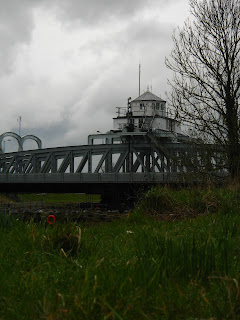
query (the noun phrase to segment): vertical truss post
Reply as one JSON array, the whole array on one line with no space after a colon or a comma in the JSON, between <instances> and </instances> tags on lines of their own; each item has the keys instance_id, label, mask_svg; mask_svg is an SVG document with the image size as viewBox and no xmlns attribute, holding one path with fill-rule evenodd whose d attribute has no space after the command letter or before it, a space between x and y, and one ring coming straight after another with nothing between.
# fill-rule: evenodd
<instances>
[{"instance_id":1,"label":"vertical truss post","mask_svg":"<svg viewBox=\"0 0 240 320\"><path fill-rule=\"evenodd\" d=\"M33 170L32 171L33 173L37 173L37 159L36 154L34 157L33 155L32 162Z\"/></svg>"},{"instance_id":2,"label":"vertical truss post","mask_svg":"<svg viewBox=\"0 0 240 320\"><path fill-rule=\"evenodd\" d=\"M132 150L131 150L128 157L128 172L132 172L133 162L133 155Z\"/></svg>"},{"instance_id":3,"label":"vertical truss post","mask_svg":"<svg viewBox=\"0 0 240 320\"><path fill-rule=\"evenodd\" d=\"M176 173L177 171L177 166L176 157L176 153L174 150L172 153L172 172Z\"/></svg>"},{"instance_id":4,"label":"vertical truss post","mask_svg":"<svg viewBox=\"0 0 240 320\"><path fill-rule=\"evenodd\" d=\"M163 173L164 173L164 157L161 153L160 158L160 172Z\"/></svg>"},{"instance_id":5,"label":"vertical truss post","mask_svg":"<svg viewBox=\"0 0 240 320\"><path fill-rule=\"evenodd\" d=\"M166 158L167 162L167 167L166 165L167 173L169 173L171 172L171 160L168 156L168 158Z\"/></svg>"},{"instance_id":6,"label":"vertical truss post","mask_svg":"<svg viewBox=\"0 0 240 320\"><path fill-rule=\"evenodd\" d=\"M52 173L56 173L57 171L57 160L54 154L52 154L51 159L51 171Z\"/></svg>"},{"instance_id":7,"label":"vertical truss post","mask_svg":"<svg viewBox=\"0 0 240 320\"><path fill-rule=\"evenodd\" d=\"M15 163L13 165L15 169L14 171L13 169L13 173L15 171L17 173L21 173L22 169L21 164L22 166L22 161L20 160L18 156L16 156L15 159Z\"/></svg>"},{"instance_id":8,"label":"vertical truss post","mask_svg":"<svg viewBox=\"0 0 240 320\"><path fill-rule=\"evenodd\" d=\"M88 173L92 173L92 154L91 150L89 150L88 155Z\"/></svg>"},{"instance_id":9,"label":"vertical truss post","mask_svg":"<svg viewBox=\"0 0 240 320\"><path fill-rule=\"evenodd\" d=\"M127 137L128 149L128 156L126 158L126 172L130 172L132 171L133 161L133 154L131 142L131 137Z\"/></svg>"},{"instance_id":10,"label":"vertical truss post","mask_svg":"<svg viewBox=\"0 0 240 320\"><path fill-rule=\"evenodd\" d=\"M112 164L112 151L110 148L109 151L106 157L105 163L105 167L106 173L108 173L112 172L113 165Z\"/></svg>"},{"instance_id":11,"label":"vertical truss post","mask_svg":"<svg viewBox=\"0 0 240 320\"><path fill-rule=\"evenodd\" d=\"M151 167L150 157L150 153L148 151L146 154L146 162L145 167L146 165L147 172L150 172L151 170L150 166Z\"/></svg>"},{"instance_id":12,"label":"vertical truss post","mask_svg":"<svg viewBox=\"0 0 240 320\"><path fill-rule=\"evenodd\" d=\"M152 172L156 172L158 168L158 165L157 160L155 156L155 152L153 148L151 151L152 165L151 170Z\"/></svg>"},{"instance_id":13,"label":"vertical truss post","mask_svg":"<svg viewBox=\"0 0 240 320\"><path fill-rule=\"evenodd\" d=\"M123 173L127 172L126 171L126 160L125 160L122 167Z\"/></svg>"},{"instance_id":14,"label":"vertical truss post","mask_svg":"<svg viewBox=\"0 0 240 320\"><path fill-rule=\"evenodd\" d=\"M74 159L73 152L71 152L69 156L70 169L70 173L74 173Z\"/></svg>"}]
</instances>

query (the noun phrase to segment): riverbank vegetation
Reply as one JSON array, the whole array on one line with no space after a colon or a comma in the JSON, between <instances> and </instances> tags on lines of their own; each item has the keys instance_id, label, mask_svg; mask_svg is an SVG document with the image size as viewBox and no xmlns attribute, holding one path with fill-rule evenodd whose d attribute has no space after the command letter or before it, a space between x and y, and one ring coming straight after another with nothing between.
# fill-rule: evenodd
<instances>
[{"instance_id":1,"label":"riverbank vegetation","mask_svg":"<svg viewBox=\"0 0 240 320\"><path fill-rule=\"evenodd\" d=\"M17 194L0 194L0 203L21 203L21 202L25 203L29 203L56 204L78 203L87 202L91 203L95 202L100 202L101 198L100 199L100 195L95 195L80 193L60 193L62 194L54 193L34 193L36 194L30 193L21 193Z\"/></svg>"},{"instance_id":2,"label":"riverbank vegetation","mask_svg":"<svg viewBox=\"0 0 240 320\"><path fill-rule=\"evenodd\" d=\"M212 188L201 189L197 188L177 190L154 188L145 194L128 217L109 223L85 223L57 224L52 226L16 221L10 216L1 213L0 226L0 318L5 319L210 319L240 319L240 230L240 191L238 186L218 189Z\"/></svg>"}]
</instances>

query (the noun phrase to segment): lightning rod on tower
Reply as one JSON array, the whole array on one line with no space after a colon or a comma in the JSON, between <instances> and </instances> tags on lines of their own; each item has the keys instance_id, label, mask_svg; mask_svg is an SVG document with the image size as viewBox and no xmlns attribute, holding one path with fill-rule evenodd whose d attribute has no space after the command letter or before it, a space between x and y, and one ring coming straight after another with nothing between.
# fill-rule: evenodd
<instances>
[{"instance_id":1,"label":"lightning rod on tower","mask_svg":"<svg viewBox=\"0 0 240 320\"><path fill-rule=\"evenodd\" d=\"M140 91L141 93L140 88L140 83L141 69L141 65L139 62L139 97L140 95Z\"/></svg>"}]
</instances>

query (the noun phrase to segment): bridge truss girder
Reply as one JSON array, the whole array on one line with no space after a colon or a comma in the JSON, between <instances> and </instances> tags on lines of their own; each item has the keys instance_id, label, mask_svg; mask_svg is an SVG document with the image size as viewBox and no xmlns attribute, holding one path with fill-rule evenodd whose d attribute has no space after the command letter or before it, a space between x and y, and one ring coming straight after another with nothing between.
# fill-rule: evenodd
<instances>
[{"instance_id":1,"label":"bridge truss girder","mask_svg":"<svg viewBox=\"0 0 240 320\"><path fill-rule=\"evenodd\" d=\"M42 149L4 154L0 154L0 174L38 174L87 173L113 173L117 174L126 173L174 173L189 174L207 172L221 173L226 172L225 167L225 154L213 146L202 146L186 143L165 143L152 134L149 134L142 139L136 139L130 135L124 143L91 145Z\"/></svg>"}]
</instances>

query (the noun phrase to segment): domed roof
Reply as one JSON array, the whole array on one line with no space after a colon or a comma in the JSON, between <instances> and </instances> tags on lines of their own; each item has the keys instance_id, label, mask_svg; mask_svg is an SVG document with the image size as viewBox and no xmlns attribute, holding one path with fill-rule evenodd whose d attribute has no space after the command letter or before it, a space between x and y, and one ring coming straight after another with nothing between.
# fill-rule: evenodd
<instances>
[{"instance_id":1,"label":"domed roof","mask_svg":"<svg viewBox=\"0 0 240 320\"><path fill-rule=\"evenodd\" d=\"M131 101L154 101L167 102L165 101L159 97L147 90L146 92L141 95L137 98Z\"/></svg>"}]
</instances>

